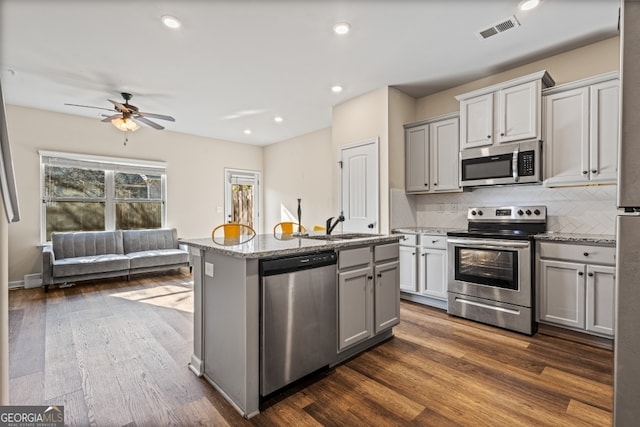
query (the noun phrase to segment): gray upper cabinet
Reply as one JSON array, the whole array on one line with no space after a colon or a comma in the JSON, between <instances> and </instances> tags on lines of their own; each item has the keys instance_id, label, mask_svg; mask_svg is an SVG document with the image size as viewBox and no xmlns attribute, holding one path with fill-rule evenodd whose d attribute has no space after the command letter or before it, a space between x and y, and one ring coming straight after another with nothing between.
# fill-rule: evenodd
<instances>
[{"instance_id":1,"label":"gray upper cabinet","mask_svg":"<svg viewBox=\"0 0 640 427\"><path fill-rule=\"evenodd\" d=\"M618 73L615 72L559 86L544 92L545 175L544 186L588 185L595 183L604 184L617 183L617 155L619 136L619 86Z\"/></svg>"},{"instance_id":2,"label":"gray upper cabinet","mask_svg":"<svg viewBox=\"0 0 640 427\"><path fill-rule=\"evenodd\" d=\"M405 126L405 187L407 193L432 193L461 191L458 168L459 158L459 120L456 114L441 117Z\"/></svg>"},{"instance_id":3,"label":"gray upper cabinet","mask_svg":"<svg viewBox=\"0 0 640 427\"><path fill-rule=\"evenodd\" d=\"M542 88L553 86L554 81L545 70L495 85L456 96L460 104L460 148L464 149L518 141L529 139L541 139L541 94Z\"/></svg>"}]
</instances>

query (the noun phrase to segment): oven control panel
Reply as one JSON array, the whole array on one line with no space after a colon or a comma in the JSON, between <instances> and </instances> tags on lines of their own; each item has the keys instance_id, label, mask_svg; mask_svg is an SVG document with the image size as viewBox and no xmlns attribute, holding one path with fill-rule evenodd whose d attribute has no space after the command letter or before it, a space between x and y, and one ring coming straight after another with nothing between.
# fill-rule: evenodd
<instances>
[{"instance_id":1,"label":"oven control panel","mask_svg":"<svg viewBox=\"0 0 640 427\"><path fill-rule=\"evenodd\" d=\"M493 221L500 222L539 222L546 221L547 213L546 206L504 206L500 207L472 207L468 209L467 219L472 222L489 222Z\"/></svg>"}]
</instances>

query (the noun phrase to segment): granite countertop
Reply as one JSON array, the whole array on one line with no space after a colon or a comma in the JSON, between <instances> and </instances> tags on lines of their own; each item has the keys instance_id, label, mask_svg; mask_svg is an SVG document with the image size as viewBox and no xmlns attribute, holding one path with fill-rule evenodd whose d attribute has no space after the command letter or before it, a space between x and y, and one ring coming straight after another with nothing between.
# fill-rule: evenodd
<instances>
[{"instance_id":1,"label":"granite countertop","mask_svg":"<svg viewBox=\"0 0 640 427\"><path fill-rule=\"evenodd\" d=\"M567 242L571 242L589 244L594 244L610 246L616 246L616 239L615 235L603 234L589 234L569 233L547 232L545 233L535 235L535 240L546 241Z\"/></svg>"},{"instance_id":2,"label":"granite countertop","mask_svg":"<svg viewBox=\"0 0 640 427\"><path fill-rule=\"evenodd\" d=\"M205 250L240 258L264 258L315 252L326 250L337 250L355 246L398 242L401 235L374 235L344 240L318 240L302 237L271 234L261 234L242 244L236 244L231 240L218 239L214 241L211 237L191 239L179 239L179 243ZM332 236L340 237L339 233Z\"/></svg>"},{"instance_id":3,"label":"granite countertop","mask_svg":"<svg viewBox=\"0 0 640 427\"><path fill-rule=\"evenodd\" d=\"M399 227L401 228L396 228L392 230L393 233L416 234L432 234L445 235L451 231L458 231L462 229L456 228L429 227Z\"/></svg>"}]
</instances>

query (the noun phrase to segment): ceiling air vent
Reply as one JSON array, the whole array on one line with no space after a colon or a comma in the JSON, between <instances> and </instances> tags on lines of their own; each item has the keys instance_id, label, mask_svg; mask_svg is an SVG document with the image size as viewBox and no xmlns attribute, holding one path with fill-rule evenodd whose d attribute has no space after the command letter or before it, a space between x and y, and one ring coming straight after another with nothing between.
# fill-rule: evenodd
<instances>
[{"instance_id":1,"label":"ceiling air vent","mask_svg":"<svg viewBox=\"0 0 640 427\"><path fill-rule=\"evenodd\" d=\"M489 27L478 32L477 35L482 39L486 39L493 36L517 27L521 25L515 16L511 16Z\"/></svg>"}]
</instances>

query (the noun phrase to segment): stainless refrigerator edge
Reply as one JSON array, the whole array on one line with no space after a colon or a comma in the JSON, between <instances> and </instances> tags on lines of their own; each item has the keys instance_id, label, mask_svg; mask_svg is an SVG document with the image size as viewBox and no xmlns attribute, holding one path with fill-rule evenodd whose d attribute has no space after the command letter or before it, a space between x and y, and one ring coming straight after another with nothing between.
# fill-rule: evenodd
<instances>
[{"instance_id":1,"label":"stainless refrigerator edge","mask_svg":"<svg viewBox=\"0 0 640 427\"><path fill-rule=\"evenodd\" d=\"M640 30L640 0L622 0L621 5L621 68L621 115L617 198L618 214L616 224L616 275L617 283L616 302L617 312L615 328L614 362L614 406L613 425L619 427L640 425L640 413Z\"/></svg>"}]
</instances>

